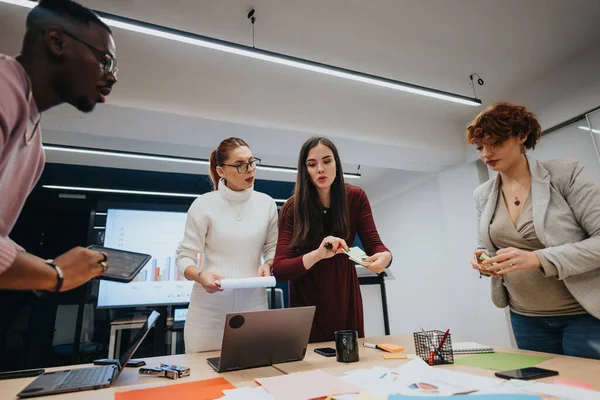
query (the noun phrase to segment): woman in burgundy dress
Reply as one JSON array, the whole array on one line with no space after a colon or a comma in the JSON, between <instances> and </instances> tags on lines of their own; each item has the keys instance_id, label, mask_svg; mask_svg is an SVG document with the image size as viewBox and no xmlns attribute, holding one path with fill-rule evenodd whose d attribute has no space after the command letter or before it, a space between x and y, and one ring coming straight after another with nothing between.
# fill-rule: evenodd
<instances>
[{"instance_id":1,"label":"woman in burgundy dress","mask_svg":"<svg viewBox=\"0 0 600 400\"><path fill-rule=\"evenodd\" d=\"M353 243L357 233L369 257L364 261L373 263L364 266L378 274L390 265L393 256L380 240L373 219L370 204L365 193L361 188L345 184L341 162L335 145L326 138L314 137L304 143L299 156L297 180L293 197L287 201L280 212L278 242L272 271L278 281L290 281L290 301L292 307L317 306L309 342L333 341L335 331L349 329L358 331L359 337L364 337L363 306L355 265L341 249L348 249L347 243Z\"/></svg>"}]
</instances>

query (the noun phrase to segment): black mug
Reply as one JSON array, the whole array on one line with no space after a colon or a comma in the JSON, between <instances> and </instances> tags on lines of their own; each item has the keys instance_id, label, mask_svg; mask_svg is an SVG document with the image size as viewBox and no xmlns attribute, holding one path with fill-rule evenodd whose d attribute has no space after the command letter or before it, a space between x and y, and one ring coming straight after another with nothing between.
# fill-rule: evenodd
<instances>
[{"instance_id":1,"label":"black mug","mask_svg":"<svg viewBox=\"0 0 600 400\"><path fill-rule=\"evenodd\" d=\"M338 362L350 363L359 361L358 338L358 332L355 330L342 330L340 331L335 331L334 335L336 347L337 359Z\"/></svg>"}]
</instances>

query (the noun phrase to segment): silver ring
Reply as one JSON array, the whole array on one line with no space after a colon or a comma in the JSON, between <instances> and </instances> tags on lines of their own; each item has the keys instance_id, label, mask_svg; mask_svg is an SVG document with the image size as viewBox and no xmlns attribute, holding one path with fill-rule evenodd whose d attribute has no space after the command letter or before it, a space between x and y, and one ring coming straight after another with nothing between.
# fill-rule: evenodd
<instances>
[{"instance_id":1,"label":"silver ring","mask_svg":"<svg viewBox=\"0 0 600 400\"><path fill-rule=\"evenodd\" d=\"M509 262L509 267L513 267L514 264L510 261Z\"/></svg>"},{"instance_id":2,"label":"silver ring","mask_svg":"<svg viewBox=\"0 0 600 400\"><path fill-rule=\"evenodd\" d=\"M103 273L104 272L106 272L108 268L108 266L106 262L104 261L102 261L98 263L102 266Z\"/></svg>"}]
</instances>

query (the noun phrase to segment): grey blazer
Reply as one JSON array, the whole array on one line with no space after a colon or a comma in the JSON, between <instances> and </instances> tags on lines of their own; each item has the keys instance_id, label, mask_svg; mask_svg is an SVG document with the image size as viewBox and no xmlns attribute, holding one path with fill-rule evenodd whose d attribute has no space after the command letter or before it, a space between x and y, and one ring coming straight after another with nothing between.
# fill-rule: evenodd
<instances>
[{"instance_id":1,"label":"grey blazer","mask_svg":"<svg viewBox=\"0 0 600 400\"><path fill-rule=\"evenodd\" d=\"M583 168L578 162L562 160L540 161L527 157L532 179L531 199L535 232L545 248L537 252L542 254L542 270L545 276L563 280L567 288L579 303L592 315L600 319L600 186L584 178L581 174ZM489 227L496 208L500 186L500 178L496 176L478 187L474 192L474 196L477 214L477 247L486 250L493 256L498 249L492 244L489 234ZM492 278L492 302L501 309L509 305L508 294L501 278Z\"/></svg>"}]
</instances>

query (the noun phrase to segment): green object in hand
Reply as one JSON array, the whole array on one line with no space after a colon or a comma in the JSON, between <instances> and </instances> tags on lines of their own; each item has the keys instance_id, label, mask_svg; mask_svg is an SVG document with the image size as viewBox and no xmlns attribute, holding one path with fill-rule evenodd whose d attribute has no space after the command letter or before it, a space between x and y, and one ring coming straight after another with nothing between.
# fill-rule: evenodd
<instances>
[{"instance_id":1,"label":"green object in hand","mask_svg":"<svg viewBox=\"0 0 600 400\"><path fill-rule=\"evenodd\" d=\"M486 276L494 276L489 272L486 270L490 267L480 267L479 272L480 270L480 274L482 274ZM484 253L482 253L479 257L479 259L480 263L487 260L491 259L491 258L488 254ZM495 262L491 264L492 266L498 264Z\"/></svg>"},{"instance_id":2,"label":"green object in hand","mask_svg":"<svg viewBox=\"0 0 600 400\"><path fill-rule=\"evenodd\" d=\"M480 262L482 262L490 259L493 257L491 257L485 253L482 253L479 257ZM495 262L490 265L496 265L497 263Z\"/></svg>"}]
</instances>

